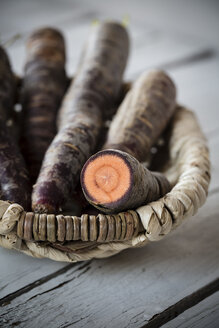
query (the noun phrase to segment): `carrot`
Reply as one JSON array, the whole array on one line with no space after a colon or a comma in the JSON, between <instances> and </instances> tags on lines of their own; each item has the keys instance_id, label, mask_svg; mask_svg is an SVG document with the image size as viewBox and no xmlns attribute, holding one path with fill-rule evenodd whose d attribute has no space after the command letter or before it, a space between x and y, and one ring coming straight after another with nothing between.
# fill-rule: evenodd
<instances>
[{"instance_id":1,"label":"carrot","mask_svg":"<svg viewBox=\"0 0 219 328\"><path fill-rule=\"evenodd\" d=\"M30 203L30 184L28 175L23 158L20 152L16 141L7 125L7 119L10 118L12 112L15 92L15 81L6 52L0 46L0 181L1 199L7 200L18 203L26 209L29 209Z\"/></svg>"},{"instance_id":2,"label":"carrot","mask_svg":"<svg viewBox=\"0 0 219 328\"><path fill-rule=\"evenodd\" d=\"M154 71L148 74L142 74L128 93L117 112L110 126L106 142L103 148L108 149L97 153L90 158L83 167L81 174L81 185L85 196L91 204L105 212L115 212L127 209L135 208L145 203L156 200L169 191L170 187L169 183L165 177L159 173L150 172L145 165L138 162L145 160L150 149L167 124L175 108L175 102L176 92L174 84L164 72L158 71Z\"/></svg>"},{"instance_id":3,"label":"carrot","mask_svg":"<svg viewBox=\"0 0 219 328\"><path fill-rule=\"evenodd\" d=\"M65 46L63 36L58 30L51 28L42 28L32 33L27 41L27 57L25 67L25 74L23 80L23 85L21 93L21 100L24 114L23 117L23 124L21 141L22 149L30 174L31 180L34 183L38 175L44 155L56 133L56 115L66 88L67 80L65 72Z\"/></svg>"},{"instance_id":4,"label":"carrot","mask_svg":"<svg viewBox=\"0 0 219 328\"><path fill-rule=\"evenodd\" d=\"M15 81L14 76L12 72L9 60L7 55L4 49L0 46L0 91L1 89L0 98L0 119L2 122L6 122L11 116L13 111L14 98L15 92Z\"/></svg>"},{"instance_id":5,"label":"carrot","mask_svg":"<svg viewBox=\"0 0 219 328\"><path fill-rule=\"evenodd\" d=\"M157 172L151 172L142 164L132 156L124 152L117 150L103 150L92 156L89 159L84 166L81 175L81 183L84 194L88 201L103 212L110 213L121 211L127 209L133 209L145 203L153 201L163 196L170 190L170 186L168 180L161 174Z\"/></svg>"},{"instance_id":6,"label":"carrot","mask_svg":"<svg viewBox=\"0 0 219 328\"><path fill-rule=\"evenodd\" d=\"M151 147L156 141L166 126L175 109L176 90L172 81L168 75L161 71L155 71L157 70L147 73L143 73L136 81L131 89L127 94L124 100L118 110L111 124L108 134L104 149L117 149L122 150L130 154L142 162L146 160Z\"/></svg>"},{"instance_id":7,"label":"carrot","mask_svg":"<svg viewBox=\"0 0 219 328\"><path fill-rule=\"evenodd\" d=\"M80 172L83 165L95 149L103 123L119 94L121 85L122 77L128 56L129 42L127 31L119 23L107 22L95 27L96 29L89 39L73 84L71 84L59 112L58 125L59 132L54 139L46 153L38 179L32 193L32 207L35 212L57 212L72 194L79 180Z\"/></svg>"}]
</instances>

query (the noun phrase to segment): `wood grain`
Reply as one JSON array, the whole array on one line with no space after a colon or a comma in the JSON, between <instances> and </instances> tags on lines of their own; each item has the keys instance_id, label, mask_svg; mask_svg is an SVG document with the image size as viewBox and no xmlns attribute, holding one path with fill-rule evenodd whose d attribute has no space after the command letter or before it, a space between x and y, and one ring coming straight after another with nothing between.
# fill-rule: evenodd
<instances>
[{"instance_id":1,"label":"wood grain","mask_svg":"<svg viewBox=\"0 0 219 328\"><path fill-rule=\"evenodd\" d=\"M66 267L66 263L54 262L50 260L44 259L37 259L26 256L20 253L1 248L0 251L0 262L5 264L0 269L0 298L2 298L21 289L34 282L65 267Z\"/></svg>"},{"instance_id":2,"label":"wood grain","mask_svg":"<svg viewBox=\"0 0 219 328\"><path fill-rule=\"evenodd\" d=\"M219 318L219 292L217 292L202 301L195 306L184 312L173 320L162 326L164 328L178 328L176 327L185 328L191 328L189 327L198 328L218 328Z\"/></svg>"}]
</instances>

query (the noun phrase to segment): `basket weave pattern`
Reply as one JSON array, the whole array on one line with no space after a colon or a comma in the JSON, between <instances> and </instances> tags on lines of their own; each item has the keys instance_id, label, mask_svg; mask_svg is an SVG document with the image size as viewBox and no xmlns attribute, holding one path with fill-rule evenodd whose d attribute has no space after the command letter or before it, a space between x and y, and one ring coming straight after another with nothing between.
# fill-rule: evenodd
<instances>
[{"instance_id":1,"label":"basket weave pattern","mask_svg":"<svg viewBox=\"0 0 219 328\"><path fill-rule=\"evenodd\" d=\"M170 138L168 142L169 159L164 168L163 172L169 180L172 186L172 190L162 198L156 201L138 208L134 211L129 211L111 216L101 214L97 217L84 215L79 218L71 217L77 234L68 236L69 231L65 226L71 221L70 217L51 216L59 223L55 236L51 237L48 233L42 239L33 238L33 231L27 227L32 227L32 222L37 220L33 213L26 213L20 205L0 201L0 245L6 248L16 249L28 255L36 257L47 257L53 260L71 262L81 261L96 258L108 257L130 247L138 247L143 246L149 242L159 240L181 224L184 219L190 217L196 213L199 207L203 205L206 199L210 180L210 168L209 153L206 140L200 128L195 115L188 109L178 106L170 126ZM64 236L59 229L59 225L64 227ZM46 224L52 218L45 215ZM24 230L24 220L26 225Z\"/></svg>"}]
</instances>

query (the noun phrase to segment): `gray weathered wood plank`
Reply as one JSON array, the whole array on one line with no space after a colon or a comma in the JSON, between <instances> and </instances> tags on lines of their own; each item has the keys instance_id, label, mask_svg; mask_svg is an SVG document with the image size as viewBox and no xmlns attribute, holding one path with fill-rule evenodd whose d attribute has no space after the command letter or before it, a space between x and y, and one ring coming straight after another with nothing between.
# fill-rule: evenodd
<instances>
[{"instance_id":1,"label":"gray weathered wood plank","mask_svg":"<svg viewBox=\"0 0 219 328\"><path fill-rule=\"evenodd\" d=\"M106 14L106 8L109 6L105 3L103 7L99 1L94 1L91 6L87 1L86 5L77 1L72 2L68 0L64 0L61 5L57 0L51 6L49 1L45 1L43 7L39 2L23 0L19 2L11 0L9 5L8 1L2 1L2 8L0 16L1 39L4 42L15 34L19 34L21 38L7 48L8 50L15 70L18 74L22 74L24 60L25 56L24 41L26 37L33 29L46 25L53 25L61 29L65 34L68 45L69 55L68 71L71 74L75 71L80 53L81 47L89 31L89 27L95 18L100 20L106 18L121 20L127 11L120 10L122 6L110 7ZM147 20L142 20L146 6L142 3L132 11L132 1L126 1L131 19L129 27L132 38L132 55L130 59L130 64L126 74L128 79L138 72L149 67L159 66L164 63L183 58L203 50L209 45L209 42L195 38L191 35L186 35L182 32L177 32L163 26L157 26L153 20L150 24ZM25 20L18 14L25 10ZM11 17L11 25L6 24ZM15 11L17 15L15 19L14 15ZM41 19L38 19L39 15Z\"/></svg>"},{"instance_id":2,"label":"gray weathered wood plank","mask_svg":"<svg viewBox=\"0 0 219 328\"><path fill-rule=\"evenodd\" d=\"M28 257L23 254L9 250L1 248L0 251L0 263L2 263L0 270L0 299L11 293L13 293L17 290L23 288L34 281L39 280L50 274L51 274L65 267L66 263L55 262L45 259L39 259Z\"/></svg>"},{"instance_id":3,"label":"gray weathered wood plank","mask_svg":"<svg viewBox=\"0 0 219 328\"><path fill-rule=\"evenodd\" d=\"M18 25L22 27L22 31L29 31L31 28L46 24L55 24L73 20L79 15L86 12L91 11L96 14L96 19L115 19L122 20L124 16L129 18L129 24L132 29L136 24L140 24L144 27L153 26L157 29L165 30L176 35L198 39L219 47L217 33L219 26L218 16L219 6L218 1L205 2L201 0L197 1L193 0L186 4L178 2L174 0L168 0L164 4L162 0L152 1L139 1L136 3L131 0L125 0L121 1L115 0L108 2L100 0L93 0L92 2L77 0L61 0L63 1L53 0L52 6L49 0L40 1L30 0L1 0L1 32L9 34L17 30Z\"/></svg>"},{"instance_id":4,"label":"gray weathered wood plank","mask_svg":"<svg viewBox=\"0 0 219 328\"><path fill-rule=\"evenodd\" d=\"M189 327L198 328L218 328L219 324L219 292L217 292L212 295L204 300L193 307L184 312L173 320L162 326L164 328L191 328Z\"/></svg>"},{"instance_id":5,"label":"gray weathered wood plank","mask_svg":"<svg viewBox=\"0 0 219 328\"><path fill-rule=\"evenodd\" d=\"M219 3L217 0L213 0L209 2L193 0L185 3L180 1L170 0L163 2L162 0L152 1L147 1L141 0L137 2L130 0L124 0L120 2L117 0L112 0L108 2L100 0L92 0L92 8L98 8L99 17L111 19L114 17L121 20L125 15L129 17L130 21L130 26L134 25L138 23L142 24L143 26L152 25L159 29L166 30L179 36L183 34L186 38L192 36L196 39L202 40L208 42L208 44L213 44L219 48L218 38L219 20L218 21ZM86 7L88 2L79 0L82 7Z\"/></svg>"},{"instance_id":6,"label":"gray weathered wood plank","mask_svg":"<svg viewBox=\"0 0 219 328\"><path fill-rule=\"evenodd\" d=\"M85 16L88 20L87 13L94 12L91 5L83 8L77 1L65 0L61 2L57 0L53 0L53 6L50 1L21 0L20 1L14 0L1 0L1 11L0 15L1 39L3 41L11 37L14 33L19 33L22 35L27 35L33 29L38 28L43 26L54 25L58 27L69 23L74 26L75 21L78 25L83 20Z\"/></svg>"},{"instance_id":7,"label":"gray weathered wood plank","mask_svg":"<svg viewBox=\"0 0 219 328\"><path fill-rule=\"evenodd\" d=\"M201 61L196 64L185 66L178 69L170 70L170 73L176 83L178 90L178 98L180 103L182 103L190 108L195 111L200 121L201 125L203 129L206 133L219 128L218 119L218 113L219 95L218 91L219 79L219 57L218 55L211 59L212 60Z\"/></svg>"}]
</instances>

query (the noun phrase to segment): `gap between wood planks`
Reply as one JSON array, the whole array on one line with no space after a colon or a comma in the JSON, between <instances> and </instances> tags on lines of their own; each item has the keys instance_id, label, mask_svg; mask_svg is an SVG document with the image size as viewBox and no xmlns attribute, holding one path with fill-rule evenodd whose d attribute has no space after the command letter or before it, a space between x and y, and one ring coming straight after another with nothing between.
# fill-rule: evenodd
<instances>
[{"instance_id":1,"label":"gap between wood planks","mask_svg":"<svg viewBox=\"0 0 219 328\"><path fill-rule=\"evenodd\" d=\"M66 266L59 270L58 270L53 273L43 277L27 285L12 293L11 293L0 299L0 306L4 306L9 304L11 301L20 296L39 286L44 284L50 280L51 280L57 277L58 276L63 274L70 270L74 265L78 266L78 263L73 263ZM75 271L79 271L87 267L91 262L92 261L87 261L77 268L76 269ZM62 283L62 285L67 283L69 281L66 281ZM58 287L57 285L56 288Z\"/></svg>"},{"instance_id":2,"label":"gap between wood planks","mask_svg":"<svg viewBox=\"0 0 219 328\"><path fill-rule=\"evenodd\" d=\"M72 16L72 12L67 18L61 18L60 20L53 22L49 22L49 26L59 26L63 29L61 30L68 28L70 23L71 28L77 26L82 23L88 22L88 26L89 26L89 22L91 22L96 19L98 15L97 11L89 10L91 11L80 12L76 12L76 14ZM9 37L8 35L5 39L1 39L2 37L1 35L0 42L5 47L7 47L15 44L17 40L21 40L26 38L29 34L30 33L29 28L27 30L27 28L23 30L21 28L19 33L13 34ZM39 28L33 26L33 30L37 28ZM45 26L46 23L41 24Z\"/></svg>"},{"instance_id":3,"label":"gap between wood planks","mask_svg":"<svg viewBox=\"0 0 219 328\"><path fill-rule=\"evenodd\" d=\"M148 322L148 323L140 327L141 328L154 328L159 327L164 324L175 318L180 314L197 304L206 298L218 291L219 291L219 278L199 289L193 293L185 297L178 302L172 305L166 309L162 312L153 316Z\"/></svg>"},{"instance_id":4,"label":"gap between wood planks","mask_svg":"<svg viewBox=\"0 0 219 328\"><path fill-rule=\"evenodd\" d=\"M219 318L219 291L218 291L203 300L194 306L188 309L172 320L167 322L166 324L162 325L162 328L214 328L218 328Z\"/></svg>"},{"instance_id":5,"label":"gap between wood planks","mask_svg":"<svg viewBox=\"0 0 219 328\"><path fill-rule=\"evenodd\" d=\"M174 60L169 61L162 63L157 66L158 69L167 70L173 70L178 69L182 67L188 66L192 64L211 59L215 57L217 53L216 52L213 48L207 48L189 55L185 57ZM138 71L131 75L132 78L136 78L144 69L140 70L142 71Z\"/></svg>"},{"instance_id":6,"label":"gap between wood planks","mask_svg":"<svg viewBox=\"0 0 219 328\"><path fill-rule=\"evenodd\" d=\"M190 295L187 296L178 302L169 307L162 312L153 316L149 321L148 323L138 328L155 328L160 327L166 323L172 320L185 311L199 303L219 290L219 278L201 288L195 292ZM78 320L70 323L64 326L62 326L62 328L66 328L72 325L81 321L81 319ZM83 319L87 318L85 316Z\"/></svg>"}]
</instances>

